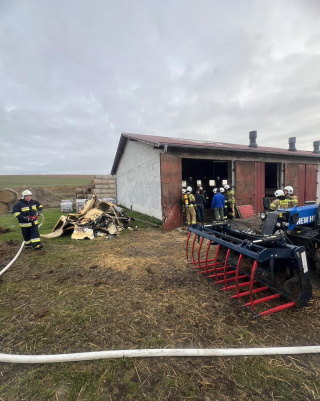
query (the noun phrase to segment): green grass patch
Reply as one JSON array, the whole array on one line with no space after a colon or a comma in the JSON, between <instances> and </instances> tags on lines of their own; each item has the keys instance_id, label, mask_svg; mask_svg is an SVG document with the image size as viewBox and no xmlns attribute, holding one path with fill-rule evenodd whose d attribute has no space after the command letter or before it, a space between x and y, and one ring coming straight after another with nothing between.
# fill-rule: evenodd
<instances>
[{"instance_id":1,"label":"green grass patch","mask_svg":"<svg viewBox=\"0 0 320 401\"><path fill-rule=\"evenodd\" d=\"M21 230L19 226L18 219L10 213L5 214L0 216L0 227L8 228L11 231L0 235L0 242L9 241L23 241L22 237ZM43 223L40 228L40 233L45 234L50 233L62 215L67 215L67 213L62 213L59 208L52 208L43 210L43 216L45 217L39 216L39 224ZM60 238L71 238L67 235ZM61 241L64 242L64 239Z\"/></svg>"},{"instance_id":2,"label":"green grass patch","mask_svg":"<svg viewBox=\"0 0 320 401\"><path fill-rule=\"evenodd\" d=\"M131 210L125 207L121 206L126 212L128 216L133 218L132 226L135 226L143 228L151 225L147 223L150 223L154 225L159 225L157 226L162 227L162 221L154 217L143 214L135 211L131 211ZM140 220L145 220L143 221L138 221Z\"/></svg>"},{"instance_id":3,"label":"green grass patch","mask_svg":"<svg viewBox=\"0 0 320 401\"><path fill-rule=\"evenodd\" d=\"M24 186L33 187L69 187L67 186L81 187L85 185L90 183L93 178L93 175L0 175L0 188L11 188Z\"/></svg>"}]
</instances>

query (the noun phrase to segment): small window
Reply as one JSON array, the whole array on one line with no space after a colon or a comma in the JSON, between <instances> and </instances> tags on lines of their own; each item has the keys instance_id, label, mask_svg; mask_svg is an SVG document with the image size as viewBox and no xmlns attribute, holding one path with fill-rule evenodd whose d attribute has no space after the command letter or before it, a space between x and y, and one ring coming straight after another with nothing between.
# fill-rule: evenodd
<instances>
[{"instance_id":1,"label":"small window","mask_svg":"<svg viewBox=\"0 0 320 401\"><path fill-rule=\"evenodd\" d=\"M201 187L202 185L202 181L201 180L197 180L197 187Z\"/></svg>"},{"instance_id":2,"label":"small window","mask_svg":"<svg viewBox=\"0 0 320 401\"><path fill-rule=\"evenodd\" d=\"M182 181L182 187L185 188L187 187L187 182L186 181Z\"/></svg>"},{"instance_id":3,"label":"small window","mask_svg":"<svg viewBox=\"0 0 320 401\"><path fill-rule=\"evenodd\" d=\"M223 186L228 184L228 181L226 180L222 180L222 184Z\"/></svg>"},{"instance_id":4,"label":"small window","mask_svg":"<svg viewBox=\"0 0 320 401\"><path fill-rule=\"evenodd\" d=\"M216 186L216 181L214 180L209 180L209 186L214 187L212 186Z\"/></svg>"}]
</instances>

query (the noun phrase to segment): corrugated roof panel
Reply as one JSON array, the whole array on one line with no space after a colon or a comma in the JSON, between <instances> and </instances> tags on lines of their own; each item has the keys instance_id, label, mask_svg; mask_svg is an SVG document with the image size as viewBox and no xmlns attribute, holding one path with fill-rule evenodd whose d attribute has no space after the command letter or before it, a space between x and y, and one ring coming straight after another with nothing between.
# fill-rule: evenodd
<instances>
[{"instance_id":1,"label":"corrugated roof panel","mask_svg":"<svg viewBox=\"0 0 320 401\"><path fill-rule=\"evenodd\" d=\"M233 144L227 143L215 142L199 140L193 140L160 136L156 136L130 133L122 133L111 172L111 174L116 174L117 167L124 149L125 144L127 139L130 139L143 142L155 146L171 146L193 148L230 150L251 153L258 153L282 155L303 157L304 156L315 158L318 162L320 159L320 155L311 151L298 150L296 151L290 151L286 149L258 146L257 148L253 148L246 145Z\"/></svg>"},{"instance_id":2,"label":"corrugated roof panel","mask_svg":"<svg viewBox=\"0 0 320 401\"><path fill-rule=\"evenodd\" d=\"M227 149L238 150L257 153L258 152L271 153L276 154L297 155L301 156L303 155L320 159L320 155L315 153L311 151L299 150L293 152L286 149L259 146L256 148L252 148L246 145L235 144L216 142L205 141L199 140L192 140L159 136L155 136L138 134L127 133L123 133L124 136L154 145L155 146L159 146L164 145L171 146L194 147L222 149Z\"/></svg>"}]
</instances>

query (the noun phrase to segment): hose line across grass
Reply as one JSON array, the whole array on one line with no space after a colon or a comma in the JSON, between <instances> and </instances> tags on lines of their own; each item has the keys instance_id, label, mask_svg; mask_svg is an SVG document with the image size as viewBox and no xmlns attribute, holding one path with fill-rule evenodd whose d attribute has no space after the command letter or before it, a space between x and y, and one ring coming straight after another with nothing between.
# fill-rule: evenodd
<instances>
[{"instance_id":1,"label":"hose line across grass","mask_svg":"<svg viewBox=\"0 0 320 401\"><path fill-rule=\"evenodd\" d=\"M278 347L254 348L207 349L144 349L122 350L116 350L76 353L48 355L28 355L6 354L0 353L0 362L8 363L25 364L73 362L105 359L128 358L163 357L215 357L248 356L286 355L309 354L313 354L320 353L320 346L315 346ZM16 261L23 249L25 242L23 242L17 254L7 266L0 272L0 276ZM42 221L38 228L40 228L44 221L44 216L42 215Z\"/></svg>"},{"instance_id":2,"label":"hose line across grass","mask_svg":"<svg viewBox=\"0 0 320 401\"><path fill-rule=\"evenodd\" d=\"M3 268L0 272L0 276L6 271L10 268L20 255L23 249L24 249L25 241L23 241L20 248L14 258L10 261L8 265ZM41 213L42 220L39 226L39 228L41 227L44 221L44 217Z\"/></svg>"},{"instance_id":3,"label":"hose line across grass","mask_svg":"<svg viewBox=\"0 0 320 401\"><path fill-rule=\"evenodd\" d=\"M65 354L47 355L28 355L0 354L0 362L11 363L31 364L44 363L74 362L104 359L127 358L163 357L215 357L248 356L284 355L311 354L320 353L320 346L300 346L296 347L280 347L258 348L244 348L222 349L150 349L118 350L91 352Z\"/></svg>"}]
</instances>

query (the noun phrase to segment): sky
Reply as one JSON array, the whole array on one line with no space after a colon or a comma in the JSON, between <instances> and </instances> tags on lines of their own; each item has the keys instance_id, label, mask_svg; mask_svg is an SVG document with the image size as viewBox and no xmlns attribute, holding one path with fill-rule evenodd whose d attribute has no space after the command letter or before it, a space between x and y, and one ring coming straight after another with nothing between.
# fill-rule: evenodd
<instances>
[{"instance_id":1,"label":"sky","mask_svg":"<svg viewBox=\"0 0 320 401\"><path fill-rule=\"evenodd\" d=\"M320 139L320 0L97 0L0 0L0 174L110 174L120 137L123 132L249 145L249 131L257 130L257 145L288 149L289 137L296 137L296 149L313 151L313 142Z\"/></svg>"}]
</instances>

